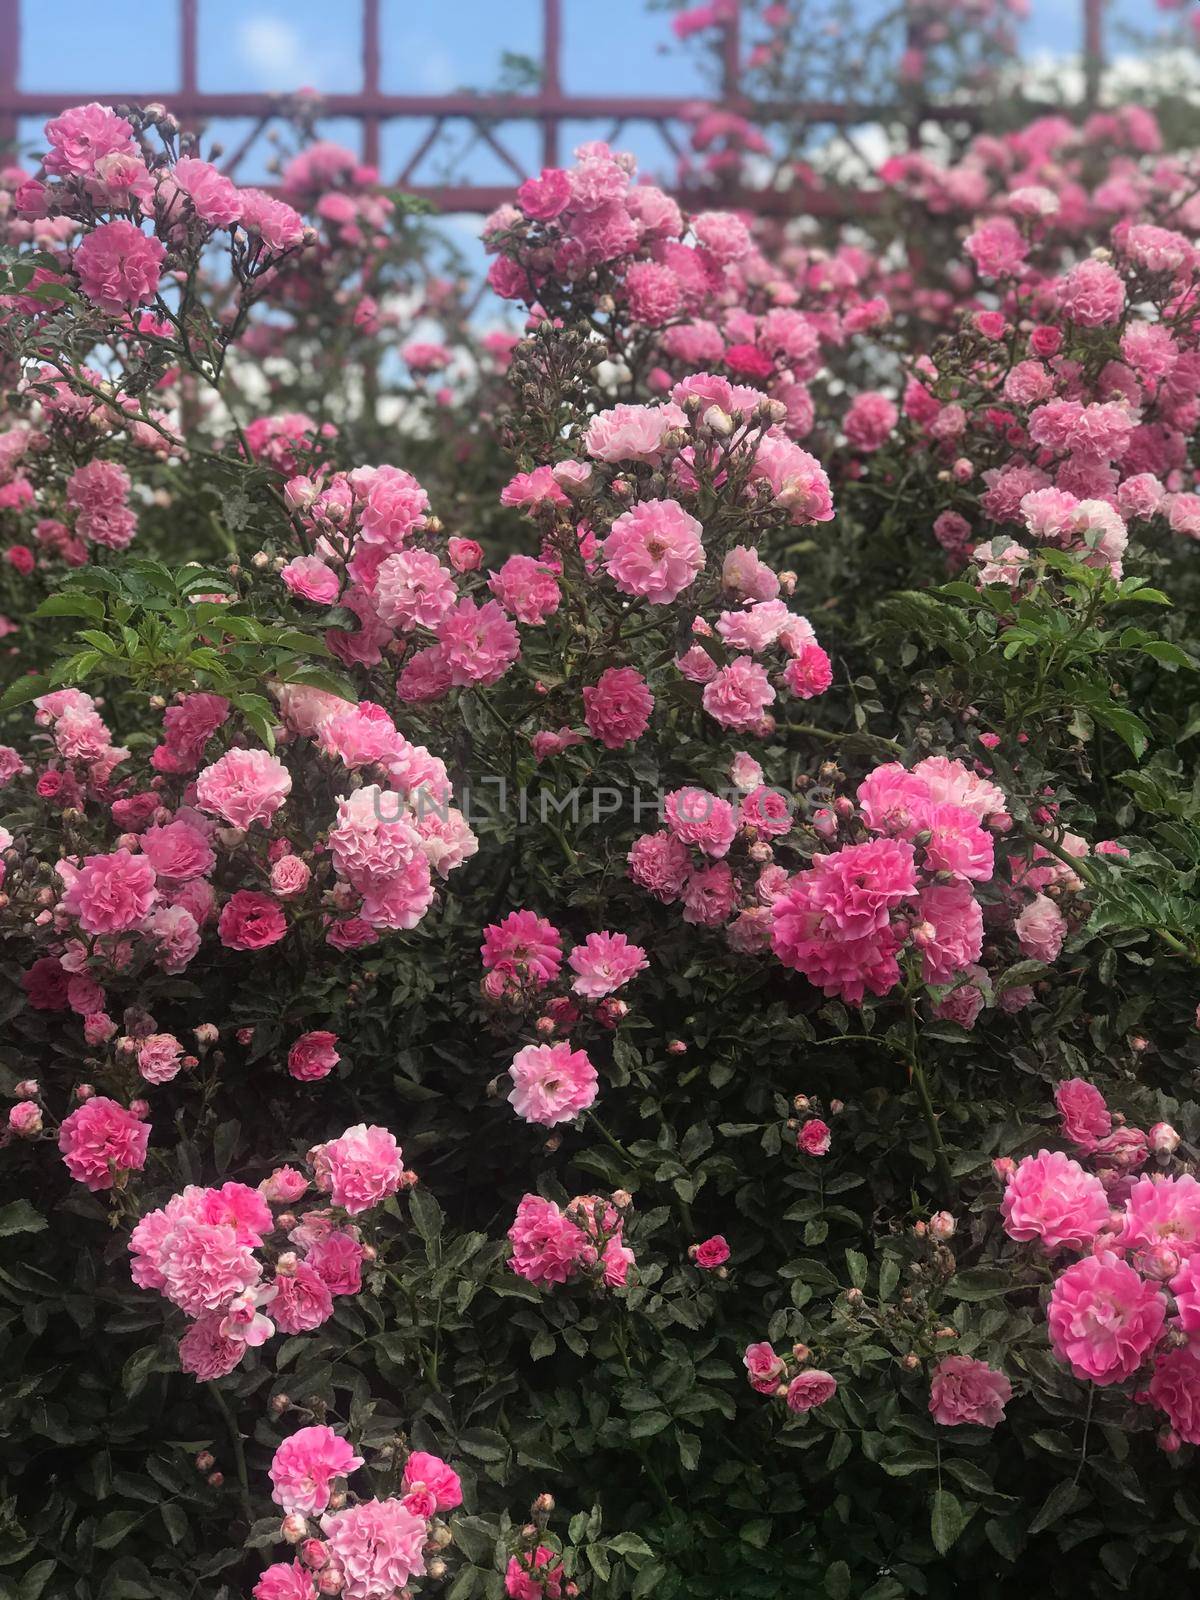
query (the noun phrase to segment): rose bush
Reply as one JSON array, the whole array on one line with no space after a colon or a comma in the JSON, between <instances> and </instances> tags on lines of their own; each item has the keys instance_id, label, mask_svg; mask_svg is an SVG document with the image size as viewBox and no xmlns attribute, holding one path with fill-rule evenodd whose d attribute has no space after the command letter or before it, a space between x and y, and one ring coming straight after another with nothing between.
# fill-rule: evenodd
<instances>
[{"instance_id":1,"label":"rose bush","mask_svg":"<svg viewBox=\"0 0 1200 1600\"><path fill-rule=\"evenodd\" d=\"M1 1580L19 1600L256 1595L261 1600L688 1595L831 1596L1177 1593L1194 1567L1200 1503L1188 1478L1200 1432L1197 976L1200 813L1192 773L1200 257L1192 159L1160 153L1155 121L1133 107L1078 132L1064 117L973 140L949 166L910 152L880 174L948 248L911 262L852 238L797 239L715 207L690 214L603 143L526 183L483 226L494 296L516 307L522 334L479 339L431 278L448 340L404 339L406 428L387 430L351 384L314 399L313 349L382 353L412 261L400 206L336 146L308 143L271 193L236 187L160 111L86 106L52 119L38 172L4 172L3 717L4 1238L5 1488Z\"/></svg>"}]
</instances>

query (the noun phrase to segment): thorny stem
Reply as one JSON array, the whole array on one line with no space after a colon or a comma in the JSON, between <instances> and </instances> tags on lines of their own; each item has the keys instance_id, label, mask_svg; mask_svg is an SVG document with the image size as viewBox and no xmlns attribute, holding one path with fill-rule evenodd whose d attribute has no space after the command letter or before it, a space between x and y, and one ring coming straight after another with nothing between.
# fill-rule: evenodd
<instances>
[{"instance_id":1,"label":"thorny stem","mask_svg":"<svg viewBox=\"0 0 1200 1600\"><path fill-rule=\"evenodd\" d=\"M1088 1441L1096 1390L1094 1383L1089 1385L1087 1407L1084 1422L1080 1456L1073 1479L1073 1485L1078 1485L1082 1472L1087 1460Z\"/></svg>"},{"instance_id":2,"label":"thorny stem","mask_svg":"<svg viewBox=\"0 0 1200 1600\"><path fill-rule=\"evenodd\" d=\"M224 1420L234 1455L239 1488L239 1496L244 1516L248 1525L253 1522L253 1517L246 1460L241 1435L235 1418L220 1388L215 1383L209 1386L216 1405Z\"/></svg>"}]
</instances>

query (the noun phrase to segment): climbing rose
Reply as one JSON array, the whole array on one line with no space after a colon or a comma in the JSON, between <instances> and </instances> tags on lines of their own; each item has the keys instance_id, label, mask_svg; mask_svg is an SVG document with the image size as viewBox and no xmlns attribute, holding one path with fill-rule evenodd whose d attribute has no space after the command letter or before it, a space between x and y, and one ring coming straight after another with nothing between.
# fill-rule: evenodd
<instances>
[{"instance_id":1,"label":"climbing rose","mask_svg":"<svg viewBox=\"0 0 1200 1600\"><path fill-rule=\"evenodd\" d=\"M1061 949L1066 933L1066 922L1057 905L1045 895L1039 894L1015 919L1014 928L1022 954L1032 959L1048 963L1056 959Z\"/></svg>"},{"instance_id":2,"label":"climbing rose","mask_svg":"<svg viewBox=\"0 0 1200 1600\"><path fill-rule=\"evenodd\" d=\"M1105 1386L1125 1380L1135 1372L1160 1336L1166 1313L1166 1301L1161 1292L1111 1251L1103 1251L1075 1262L1062 1273L1052 1289L1047 1315L1051 1345L1076 1376Z\"/></svg>"},{"instance_id":3,"label":"climbing rose","mask_svg":"<svg viewBox=\"0 0 1200 1600\"><path fill-rule=\"evenodd\" d=\"M585 721L590 733L610 750L638 741L648 726L655 701L642 674L632 667L608 668L594 685L583 687L582 694L585 710Z\"/></svg>"},{"instance_id":4,"label":"climbing rose","mask_svg":"<svg viewBox=\"0 0 1200 1600\"><path fill-rule=\"evenodd\" d=\"M566 1283L575 1269L587 1241L582 1230L563 1213L557 1205L536 1195L528 1194L522 1198L507 1236L512 1246L509 1266L516 1273L534 1284Z\"/></svg>"},{"instance_id":5,"label":"climbing rose","mask_svg":"<svg viewBox=\"0 0 1200 1600\"><path fill-rule=\"evenodd\" d=\"M160 241L143 233L135 224L124 220L113 220L99 225L85 235L74 256L73 265L85 295L102 310L113 315L152 301L157 290L166 247Z\"/></svg>"},{"instance_id":6,"label":"climbing rose","mask_svg":"<svg viewBox=\"0 0 1200 1600\"><path fill-rule=\"evenodd\" d=\"M1166 1415L1172 1427L1186 1443L1200 1444L1200 1359L1192 1348L1170 1349L1157 1358L1151 1380L1147 1388L1147 1396L1151 1403Z\"/></svg>"},{"instance_id":7,"label":"climbing rose","mask_svg":"<svg viewBox=\"0 0 1200 1600\"><path fill-rule=\"evenodd\" d=\"M339 1036L326 1030L314 1030L301 1035L291 1046L288 1057L288 1070L292 1077L302 1081L311 1081L326 1077L341 1058L336 1048Z\"/></svg>"},{"instance_id":8,"label":"climbing rose","mask_svg":"<svg viewBox=\"0 0 1200 1600\"><path fill-rule=\"evenodd\" d=\"M1062 1123L1063 1132L1072 1142L1086 1151L1092 1151L1099 1140L1108 1136L1112 1130L1112 1116L1100 1091L1083 1079L1071 1078L1059 1082L1055 1089L1054 1097Z\"/></svg>"},{"instance_id":9,"label":"climbing rose","mask_svg":"<svg viewBox=\"0 0 1200 1600\"><path fill-rule=\"evenodd\" d=\"M499 924L490 924L485 929L481 955L484 968L529 981L539 987L557 978L562 959L561 935L551 923L526 909L510 912Z\"/></svg>"},{"instance_id":10,"label":"climbing rose","mask_svg":"<svg viewBox=\"0 0 1200 1600\"><path fill-rule=\"evenodd\" d=\"M830 1373L818 1369L808 1369L797 1375L787 1387L786 1403L790 1412L805 1413L828 1402L836 1393L837 1383Z\"/></svg>"},{"instance_id":11,"label":"climbing rose","mask_svg":"<svg viewBox=\"0 0 1200 1600\"><path fill-rule=\"evenodd\" d=\"M1109 1218L1109 1201L1101 1181L1064 1153L1042 1150L1036 1155L1023 1158L1007 1187L1000 1207L1005 1230L1011 1238L1024 1242L1037 1238L1050 1251L1065 1247L1080 1250L1088 1247Z\"/></svg>"},{"instance_id":12,"label":"climbing rose","mask_svg":"<svg viewBox=\"0 0 1200 1600\"><path fill-rule=\"evenodd\" d=\"M588 998L598 999L615 992L648 965L645 950L631 943L624 934L601 932L589 934L583 943L574 947L568 957L569 964L577 975L572 984L573 991Z\"/></svg>"},{"instance_id":13,"label":"climbing rose","mask_svg":"<svg viewBox=\"0 0 1200 1600\"><path fill-rule=\"evenodd\" d=\"M743 1363L746 1368L749 1382L756 1392L768 1394L773 1393L785 1369L785 1363L775 1352L771 1344L765 1341L750 1344L744 1352Z\"/></svg>"},{"instance_id":14,"label":"climbing rose","mask_svg":"<svg viewBox=\"0 0 1200 1600\"><path fill-rule=\"evenodd\" d=\"M428 1491L434 1499L434 1510L441 1512L453 1509L463 1502L460 1476L442 1459L426 1452L418 1450L411 1452L405 1464L402 1482L409 1493L418 1488Z\"/></svg>"},{"instance_id":15,"label":"climbing rose","mask_svg":"<svg viewBox=\"0 0 1200 1600\"><path fill-rule=\"evenodd\" d=\"M286 919L278 903L270 896L256 891L237 890L222 909L218 922L218 935L223 945L231 949L242 951L254 951L269 947L283 938L287 930Z\"/></svg>"},{"instance_id":16,"label":"climbing rose","mask_svg":"<svg viewBox=\"0 0 1200 1600\"><path fill-rule=\"evenodd\" d=\"M644 501L618 517L601 545L604 567L622 593L649 599L654 604L668 604L689 587L705 564L701 524L673 500Z\"/></svg>"},{"instance_id":17,"label":"climbing rose","mask_svg":"<svg viewBox=\"0 0 1200 1600\"><path fill-rule=\"evenodd\" d=\"M346 1476L364 1463L347 1442L326 1425L303 1427L284 1440L275 1452L268 1472L273 1485L272 1498L286 1512L298 1511L310 1516L328 1508L332 1479Z\"/></svg>"},{"instance_id":18,"label":"climbing rose","mask_svg":"<svg viewBox=\"0 0 1200 1600\"><path fill-rule=\"evenodd\" d=\"M730 1249L724 1235L714 1235L696 1246L694 1258L696 1265L706 1270L712 1270L722 1265L729 1259Z\"/></svg>"},{"instance_id":19,"label":"climbing rose","mask_svg":"<svg viewBox=\"0 0 1200 1600\"><path fill-rule=\"evenodd\" d=\"M934 1369L928 1408L937 1423L947 1426L970 1424L991 1428L1003 1421L1004 1407L1013 1395L1012 1386L1007 1377L984 1362L958 1354L945 1357Z\"/></svg>"},{"instance_id":20,"label":"climbing rose","mask_svg":"<svg viewBox=\"0 0 1200 1600\"><path fill-rule=\"evenodd\" d=\"M234 827L247 828L256 820L268 825L292 789L291 776L281 762L264 750L246 750L234 749L203 770L196 780L196 803L201 809L219 816Z\"/></svg>"},{"instance_id":21,"label":"climbing rose","mask_svg":"<svg viewBox=\"0 0 1200 1600\"><path fill-rule=\"evenodd\" d=\"M274 1563L263 1571L252 1591L255 1600L317 1600L318 1592L313 1575L298 1560Z\"/></svg>"},{"instance_id":22,"label":"climbing rose","mask_svg":"<svg viewBox=\"0 0 1200 1600\"><path fill-rule=\"evenodd\" d=\"M62 900L63 910L78 918L81 929L87 934L102 934L126 931L137 927L152 909L156 898L156 875L152 863L144 856L134 856L124 848L110 854L89 856L70 882Z\"/></svg>"},{"instance_id":23,"label":"climbing rose","mask_svg":"<svg viewBox=\"0 0 1200 1600\"><path fill-rule=\"evenodd\" d=\"M398 1498L368 1501L322 1517L321 1527L332 1554L344 1573L344 1600L387 1600L412 1577L425 1574L423 1547L429 1534L425 1520L414 1516Z\"/></svg>"},{"instance_id":24,"label":"climbing rose","mask_svg":"<svg viewBox=\"0 0 1200 1600\"><path fill-rule=\"evenodd\" d=\"M346 1130L338 1139L316 1146L310 1153L316 1187L353 1216L378 1204L398 1191L403 1173L401 1149L392 1134L384 1128L360 1123Z\"/></svg>"},{"instance_id":25,"label":"climbing rose","mask_svg":"<svg viewBox=\"0 0 1200 1600\"><path fill-rule=\"evenodd\" d=\"M63 1119L59 1132L59 1147L72 1178L83 1183L93 1192L109 1189L129 1171L142 1169L145 1165L150 1129L148 1124L110 1098L96 1095Z\"/></svg>"},{"instance_id":26,"label":"climbing rose","mask_svg":"<svg viewBox=\"0 0 1200 1600\"><path fill-rule=\"evenodd\" d=\"M585 1050L572 1050L566 1042L527 1046L517 1052L509 1069L514 1085L508 1097L516 1112L527 1122L549 1127L571 1120L595 1101L597 1090L597 1073Z\"/></svg>"}]
</instances>

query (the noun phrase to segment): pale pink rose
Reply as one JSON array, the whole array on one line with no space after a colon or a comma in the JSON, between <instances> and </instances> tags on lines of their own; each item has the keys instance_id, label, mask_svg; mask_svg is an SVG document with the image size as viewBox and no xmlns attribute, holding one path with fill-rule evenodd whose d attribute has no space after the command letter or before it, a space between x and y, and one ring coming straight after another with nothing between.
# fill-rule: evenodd
<instances>
[{"instance_id":1,"label":"pale pink rose","mask_svg":"<svg viewBox=\"0 0 1200 1600\"><path fill-rule=\"evenodd\" d=\"M375 578L374 597L376 609L382 621L397 631L408 632L418 627L434 629L457 600L458 592L452 575L432 553L415 548L402 550L387 557L379 567Z\"/></svg>"},{"instance_id":2,"label":"pale pink rose","mask_svg":"<svg viewBox=\"0 0 1200 1600\"><path fill-rule=\"evenodd\" d=\"M139 1041L137 1052L138 1073L148 1082L157 1085L172 1081L181 1070L183 1049L178 1039L170 1033L154 1033Z\"/></svg>"},{"instance_id":3,"label":"pale pink rose","mask_svg":"<svg viewBox=\"0 0 1200 1600\"><path fill-rule=\"evenodd\" d=\"M272 1284L271 1317L281 1332L293 1335L311 1331L320 1326L334 1314L332 1293L323 1279L309 1263L301 1262L289 1273L278 1270Z\"/></svg>"},{"instance_id":4,"label":"pale pink rose","mask_svg":"<svg viewBox=\"0 0 1200 1600\"><path fill-rule=\"evenodd\" d=\"M8 1128L18 1138L32 1138L43 1130L43 1119L40 1106L33 1100L22 1100L10 1107L7 1119Z\"/></svg>"},{"instance_id":5,"label":"pale pink rose","mask_svg":"<svg viewBox=\"0 0 1200 1600\"><path fill-rule=\"evenodd\" d=\"M234 827L248 828L257 820L269 825L291 790L291 776L281 762L266 751L233 749L199 773L196 782L196 804L203 810L219 816Z\"/></svg>"},{"instance_id":6,"label":"pale pink rose","mask_svg":"<svg viewBox=\"0 0 1200 1600\"><path fill-rule=\"evenodd\" d=\"M644 501L616 519L601 546L605 569L621 592L647 599L656 604L668 604L690 586L705 564L701 524L673 500Z\"/></svg>"},{"instance_id":7,"label":"pale pink rose","mask_svg":"<svg viewBox=\"0 0 1200 1600\"><path fill-rule=\"evenodd\" d=\"M614 993L648 965L645 950L631 943L624 934L601 932L588 935L583 943L574 947L568 957L568 963L577 975L572 984L573 992L595 1000Z\"/></svg>"},{"instance_id":8,"label":"pale pink rose","mask_svg":"<svg viewBox=\"0 0 1200 1600\"><path fill-rule=\"evenodd\" d=\"M270 1176L260 1184L260 1189L265 1198L277 1204L290 1204L301 1197L308 1189L308 1180L297 1170L286 1165L275 1169Z\"/></svg>"},{"instance_id":9,"label":"pale pink rose","mask_svg":"<svg viewBox=\"0 0 1200 1600\"><path fill-rule=\"evenodd\" d=\"M213 1313L201 1317L194 1322L182 1339L179 1346L180 1365L183 1371L192 1375L199 1381L208 1382L224 1376L233 1371L243 1358L248 1347L244 1341L231 1338L221 1333L222 1313Z\"/></svg>"},{"instance_id":10,"label":"pale pink rose","mask_svg":"<svg viewBox=\"0 0 1200 1600\"><path fill-rule=\"evenodd\" d=\"M156 897L156 874L150 860L121 849L107 855L90 855L69 883L62 899L62 907L68 914L77 918L81 929L88 934L106 934L128 931L139 926L153 907Z\"/></svg>"},{"instance_id":11,"label":"pale pink rose","mask_svg":"<svg viewBox=\"0 0 1200 1600\"><path fill-rule=\"evenodd\" d=\"M216 863L216 857L204 833L186 820L178 819L164 825L147 828L140 836L141 849L164 885L171 885L209 874Z\"/></svg>"},{"instance_id":12,"label":"pale pink rose","mask_svg":"<svg viewBox=\"0 0 1200 1600\"><path fill-rule=\"evenodd\" d=\"M704 688L702 702L705 710L722 726L739 731L752 730L760 725L766 708L776 699L776 692L770 683L765 667L746 656L738 656L726 666L720 669Z\"/></svg>"},{"instance_id":13,"label":"pale pink rose","mask_svg":"<svg viewBox=\"0 0 1200 1600\"><path fill-rule=\"evenodd\" d=\"M280 572L280 578L289 591L303 598L322 605L331 605L335 603L340 591L340 581L336 573L317 556L301 556L292 559Z\"/></svg>"},{"instance_id":14,"label":"pale pink rose","mask_svg":"<svg viewBox=\"0 0 1200 1600\"><path fill-rule=\"evenodd\" d=\"M499 570L489 574L489 587L507 612L517 620L528 625L540 625L559 608L562 592L553 571L546 564L526 555L517 553L507 558Z\"/></svg>"},{"instance_id":15,"label":"pale pink rose","mask_svg":"<svg viewBox=\"0 0 1200 1600\"><path fill-rule=\"evenodd\" d=\"M348 1129L337 1139L315 1147L310 1153L317 1188L352 1215L371 1208L398 1191L403 1171L401 1150L392 1134L384 1128L360 1123Z\"/></svg>"},{"instance_id":16,"label":"pale pink rose","mask_svg":"<svg viewBox=\"0 0 1200 1600\"><path fill-rule=\"evenodd\" d=\"M172 166L166 187L172 186L186 196L199 220L213 228L227 228L239 219L241 211L241 197L236 185L212 164L196 157L182 157Z\"/></svg>"},{"instance_id":17,"label":"pale pink rose","mask_svg":"<svg viewBox=\"0 0 1200 1600\"><path fill-rule=\"evenodd\" d=\"M255 187L240 190L240 223L247 232L258 237L269 252L278 253L294 248L304 240L305 226L302 218L292 207Z\"/></svg>"},{"instance_id":18,"label":"pale pink rose","mask_svg":"<svg viewBox=\"0 0 1200 1600\"><path fill-rule=\"evenodd\" d=\"M763 1341L748 1346L744 1352L743 1363L746 1368L750 1384L759 1393L773 1393L786 1369L784 1361L776 1354L770 1343Z\"/></svg>"},{"instance_id":19,"label":"pale pink rose","mask_svg":"<svg viewBox=\"0 0 1200 1600\"><path fill-rule=\"evenodd\" d=\"M673 903L679 899L691 871L691 857L686 845L666 831L639 836L628 853L629 875L632 880L664 903Z\"/></svg>"},{"instance_id":20,"label":"pale pink rose","mask_svg":"<svg viewBox=\"0 0 1200 1600\"><path fill-rule=\"evenodd\" d=\"M344 1573L343 1600L384 1600L405 1587L411 1577L421 1577L425 1571L424 1546L428 1536L427 1522L413 1515L398 1499L370 1500L337 1512L326 1513L320 1524L333 1557Z\"/></svg>"},{"instance_id":21,"label":"pale pink rose","mask_svg":"<svg viewBox=\"0 0 1200 1600\"><path fill-rule=\"evenodd\" d=\"M286 900L295 898L305 891L311 879L311 868L299 857L290 853L280 857L273 863L270 878L271 891L279 898Z\"/></svg>"},{"instance_id":22,"label":"pale pink rose","mask_svg":"<svg viewBox=\"0 0 1200 1600\"><path fill-rule=\"evenodd\" d=\"M595 1102L598 1080L596 1070L585 1051L573 1050L565 1041L552 1044L529 1045L517 1052L509 1070L514 1084L507 1099L518 1115L528 1122L550 1127L572 1119Z\"/></svg>"},{"instance_id":23,"label":"pale pink rose","mask_svg":"<svg viewBox=\"0 0 1200 1600\"><path fill-rule=\"evenodd\" d=\"M1029 958L1048 963L1053 962L1061 950L1067 930L1066 922L1056 903L1044 895L1039 894L1026 906L1015 920L1014 929L1022 954Z\"/></svg>"}]
</instances>

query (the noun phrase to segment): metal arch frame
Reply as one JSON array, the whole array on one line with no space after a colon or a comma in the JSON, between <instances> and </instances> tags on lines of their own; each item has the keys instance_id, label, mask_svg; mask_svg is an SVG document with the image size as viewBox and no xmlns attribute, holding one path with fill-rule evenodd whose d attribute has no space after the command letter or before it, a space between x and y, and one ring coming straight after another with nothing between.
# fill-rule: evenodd
<instances>
[{"instance_id":1,"label":"metal arch frame","mask_svg":"<svg viewBox=\"0 0 1200 1600\"><path fill-rule=\"evenodd\" d=\"M451 123L466 125L521 182L528 174L497 136L496 124L523 122L539 126L541 166L560 165L560 131L566 122L612 119L614 140L628 122L650 123L676 155L683 153L679 136L697 97L569 94L562 85L562 0L542 0L541 86L535 94L390 94L381 88L381 0L361 0L362 85L358 91L319 96L320 117L353 119L361 125L363 161L378 167L384 123L426 124L395 185L432 202L443 212L488 212L511 197L513 185L425 184L412 177ZM185 126L198 128L214 117L252 118L256 126L225 164L232 172L271 122L285 112L292 96L202 91L198 79L199 0L176 0L179 20L179 84L176 90L115 91L97 85L87 92L112 104L167 103ZM723 25L721 106L746 113L775 114L775 119L844 126L895 116L897 107L813 101L773 107L754 104L741 93L739 24L736 13ZM15 142L21 117L52 115L63 107L64 91L24 91L20 85L21 35L20 0L0 0L0 143ZM775 212L842 215L848 207L861 210L870 195L798 190L724 191L722 203ZM1087 105L1096 102L1103 61L1103 0L1082 0L1083 48ZM963 108L923 107L919 120L961 121L970 114Z\"/></svg>"}]
</instances>

